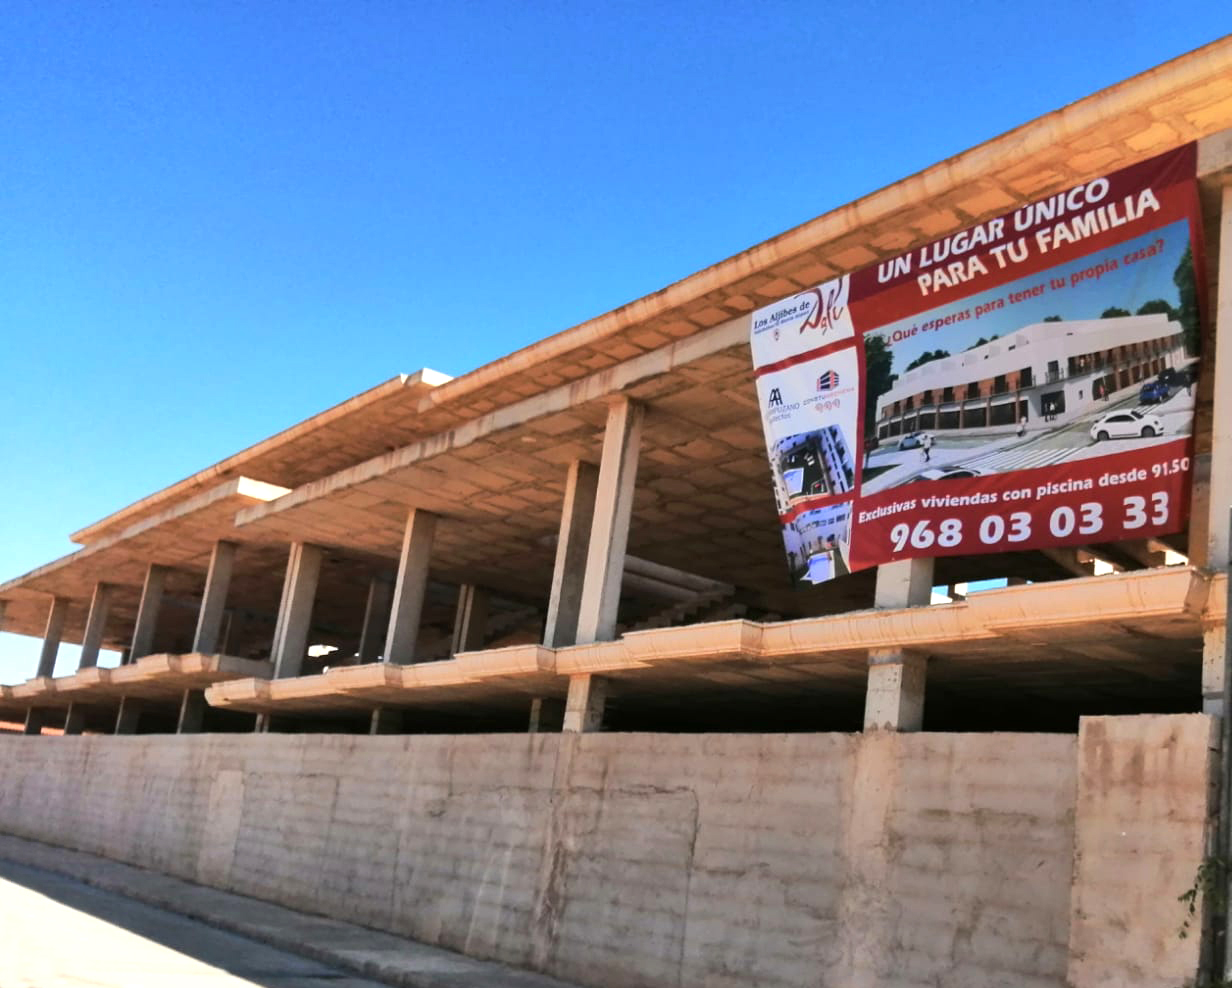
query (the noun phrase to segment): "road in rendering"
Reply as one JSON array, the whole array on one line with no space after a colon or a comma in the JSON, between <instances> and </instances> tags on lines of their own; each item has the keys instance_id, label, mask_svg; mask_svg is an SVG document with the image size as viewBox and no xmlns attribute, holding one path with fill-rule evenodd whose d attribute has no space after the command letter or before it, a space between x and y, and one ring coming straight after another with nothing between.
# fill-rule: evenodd
<instances>
[{"instance_id":1,"label":"road in rendering","mask_svg":"<svg viewBox=\"0 0 1232 988\"><path fill-rule=\"evenodd\" d=\"M326 966L49 872L0 861L0 984L5 988L268 988L382 988L375 982L356 978Z\"/></svg>"},{"instance_id":2,"label":"road in rendering","mask_svg":"<svg viewBox=\"0 0 1232 988\"><path fill-rule=\"evenodd\" d=\"M1020 438L1012 434L995 437L951 437L944 431L931 431L935 441L926 463L921 449L900 450L895 446L888 446L869 457L868 468L890 467L864 484L864 493L869 494L918 479L922 470L947 466L971 470L979 475L995 474L1099 456L1132 448L1139 449L1170 441L1187 432L1194 400L1182 387L1165 401L1154 405L1140 405L1136 395L1109 403L1094 417L1089 415L1069 424L1031 432ZM1115 439L1097 443L1091 436L1092 422L1103 414L1132 410L1159 417L1163 426L1163 434L1155 438Z\"/></svg>"}]
</instances>

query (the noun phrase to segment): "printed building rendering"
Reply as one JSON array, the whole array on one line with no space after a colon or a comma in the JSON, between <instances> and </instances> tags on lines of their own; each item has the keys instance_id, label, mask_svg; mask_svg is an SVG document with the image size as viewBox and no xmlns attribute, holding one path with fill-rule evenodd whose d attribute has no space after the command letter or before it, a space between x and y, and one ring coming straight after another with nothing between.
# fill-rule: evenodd
<instances>
[{"instance_id":1,"label":"printed building rendering","mask_svg":"<svg viewBox=\"0 0 1232 988\"><path fill-rule=\"evenodd\" d=\"M1096 320L1044 322L1028 326L1008 337L988 342L956 356L936 359L903 374L878 401L879 439L925 429L958 430L1014 427L1020 422L1041 424L1054 419L1069 420L1108 401L1116 394L1167 371L1177 371L1188 366L1179 325L1161 314Z\"/></svg>"},{"instance_id":2,"label":"printed building rendering","mask_svg":"<svg viewBox=\"0 0 1232 988\"><path fill-rule=\"evenodd\" d=\"M0 715L27 736L0 737L0 831L82 850L589 985L1177 985L1222 961L1214 923L1181 940L1179 904L1215 838L1218 736L1224 711L1232 448L1232 43L1228 38L1080 101L631 303L455 378L426 369L399 375L73 533L79 550L0 584L0 628L43 640L29 679L0 687ZM989 318L910 335L924 310L1017 291L984 254L986 273L930 274L892 262L978 225L993 249L997 218L1122 174L1155 190L1161 208L1091 229L1082 249L1120 255L1157 240L1160 276L1131 266L1094 286L1071 280ZM797 298L772 340L787 356L753 367L754 314ZM876 323L861 324L859 278L875 279L886 264ZM1085 265L1052 238L1048 264ZM83 646L73 669L57 657L62 642ZM821 289L850 278L850 303Z\"/></svg>"}]
</instances>

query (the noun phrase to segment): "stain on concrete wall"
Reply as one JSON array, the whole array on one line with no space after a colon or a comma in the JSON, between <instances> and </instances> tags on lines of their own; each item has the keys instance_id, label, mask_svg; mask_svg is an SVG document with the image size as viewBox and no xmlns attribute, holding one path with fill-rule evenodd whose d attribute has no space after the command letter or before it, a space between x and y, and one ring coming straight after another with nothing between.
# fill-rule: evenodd
<instances>
[{"instance_id":1,"label":"stain on concrete wall","mask_svg":"<svg viewBox=\"0 0 1232 988\"><path fill-rule=\"evenodd\" d=\"M1112 988L1129 984L1167 988L1186 983L1194 977L1200 940L1196 933L1182 940L1177 933L1182 917L1177 897L1192 884L1205 853L1206 824L1211 810L1209 783L1218 746L1218 722L1212 716L1194 715L1093 718L1082 721L1079 737L1079 765L1069 977L1074 988Z\"/></svg>"}]
</instances>

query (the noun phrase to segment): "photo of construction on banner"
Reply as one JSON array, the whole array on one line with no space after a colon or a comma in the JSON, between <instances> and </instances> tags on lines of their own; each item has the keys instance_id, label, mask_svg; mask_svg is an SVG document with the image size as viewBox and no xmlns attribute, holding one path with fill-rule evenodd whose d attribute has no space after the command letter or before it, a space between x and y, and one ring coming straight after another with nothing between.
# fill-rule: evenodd
<instances>
[{"instance_id":1,"label":"photo of construction on banner","mask_svg":"<svg viewBox=\"0 0 1232 988\"><path fill-rule=\"evenodd\" d=\"M849 572L848 557L851 528L851 501L805 511L784 525L783 534L791 574L794 581L818 584Z\"/></svg>"},{"instance_id":2,"label":"photo of construction on banner","mask_svg":"<svg viewBox=\"0 0 1232 988\"><path fill-rule=\"evenodd\" d=\"M814 359L802 361L763 376L758 381L769 459L779 513L785 513L802 503L851 495L855 487L861 407L857 348L852 345Z\"/></svg>"},{"instance_id":3,"label":"photo of construction on banner","mask_svg":"<svg viewBox=\"0 0 1232 988\"><path fill-rule=\"evenodd\" d=\"M906 337L905 343L886 344L890 373L881 377L886 389L868 396L875 404L875 435L865 460L863 494L908 484L999 474L1097 456L1137 446L1147 446L1191 434L1197 365L1196 317L1182 322L1183 297L1193 295L1188 223L1182 221L1131 242L868 333L868 339ZM1001 305L982 317L951 320L956 313L974 313L1000 301ZM944 328L907 337L903 329L934 323ZM1117 263L1139 251L1147 253L1138 264Z\"/></svg>"}]
</instances>

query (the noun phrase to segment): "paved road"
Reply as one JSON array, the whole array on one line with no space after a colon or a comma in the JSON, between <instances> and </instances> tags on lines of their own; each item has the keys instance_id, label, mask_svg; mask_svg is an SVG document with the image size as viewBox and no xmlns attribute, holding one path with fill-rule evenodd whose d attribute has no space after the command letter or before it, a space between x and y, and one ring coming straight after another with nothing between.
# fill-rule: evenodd
<instances>
[{"instance_id":1,"label":"paved road","mask_svg":"<svg viewBox=\"0 0 1232 988\"><path fill-rule=\"evenodd\" d=\"M276 988L384 988L376 982L361 979L323 965L50 872L0 860L0 984L5 988Z\"/></svg>"},{"instance_id":2,"label":"paved road","mask_svg":"<svg viewBox=\"0 0 1232 988\"><path fill-rule=\"evenodd\" d=\"M1168 443L1186 434L1195 399L1181 388L1162 404L1139 406L1136 391L1100 408L1098 414L1135 409L1160 417L1165 434L1153 439L1138 438L1094 442L1089 433L1095 416L1089 415L1074 422L1031 433L1022 438L1007 433L993 438L950 436L943 432L934 432L935 442L927 465L919 448L903 451L889 446L870 457L869 465L891 467L865 484L864 493L873 493L915 481L925 467L955 466L974 470L985 475L1040 467Z\"/></svg>"}]
</instances>

